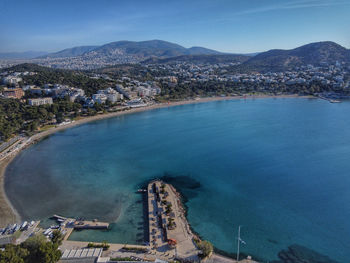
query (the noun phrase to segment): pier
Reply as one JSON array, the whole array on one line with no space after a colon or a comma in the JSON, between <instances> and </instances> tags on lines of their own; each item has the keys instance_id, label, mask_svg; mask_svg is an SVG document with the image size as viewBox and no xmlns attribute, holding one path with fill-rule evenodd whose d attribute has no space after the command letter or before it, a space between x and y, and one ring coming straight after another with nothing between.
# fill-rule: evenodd
<instances>
[{"instance_id":1,"label":"pier","mask_svg":"<svg viewBox=\"0 0 350 263\"><path fill-rule=\"evenodd\" d=\"M80 229L108 229L109 227L109 223L103 222L101 222L96 219L92 220L92 221L69 218L68 218L58 215L55 214L50 218L55 220L69 228Z\"/></svg>"},{"instance_id":2,"label":"pier","mask_svg":"<svg viewBox=\"0 0 350 263\"><path fill-rule=\"evenodd\" d=\"M78 221L78 220L74 222L74 229L108 229L109 227L109 223L96 221L88 221L84 220Z\"/></svg>"},{"instance_id":3,"label":"pier","mask_svg":"<svg viewBox=\"0 0 350 263\"><path fill-rule=\"evenodd\" d=\"M61 220L64 221L68 219L62 216L56 215L56 214L52 216L51 219L57 220Z\"/></svg>"},{"instance_id":4,"label":"pier","mask_svg":"<svg viewBox=\"0 0 350 263\"><path fill-rule=\"evenodd\" d=\"M179 259L193 261L198 261L198 256L199 250L196 246L193 240L194 236L191 231L184 215L184 210L181 203L180 196L172 186L157 180L149 183L147 188L148 200L149 232L149 236L151 251L157 254L161 252L164 258L171 259Z\"/></svg>"},{"instance_id":5,"label":"pier","mask_svg":"<svg viewBox=\"0 0 350 263\"><path fill-rule=\"evenodd\" d=\"M67 218L56 214L51 217L51 219L55 220L59 223L61 231L64 233L64 239L62 240L68 240L69 236L72 234L73 230L83 230L90 229L103 230L107 230L109 227L109 223L97 221L96 219L91 221L87 220L81 220L79 219Z\"/></svg>"}]
</instances>

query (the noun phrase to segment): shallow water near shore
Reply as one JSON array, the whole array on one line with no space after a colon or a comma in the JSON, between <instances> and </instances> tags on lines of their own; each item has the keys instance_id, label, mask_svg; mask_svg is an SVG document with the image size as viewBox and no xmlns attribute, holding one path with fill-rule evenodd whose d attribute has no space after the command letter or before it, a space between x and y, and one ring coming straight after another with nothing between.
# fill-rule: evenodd
<instances>
[{"instance_id":1,"label":"shallow water near shore","mask_svg":"<svg viewBox=\"0 0 350 263\"><path fill-rule=\"evenodd\" d=\"M221 101L159 109L93 122L54 134L19 154L6 170L5 187L8 198L24 219L45 219L56 213L66 216L105 220L113 223L111 231L82 231L73 233L70 239L127 243L143 243L143 228L142 195L135 193L142 183L150 179L166 176L185 196L188 209L188 219L193 229L220 249L232 253L236 252L237 225L242 225L242 238L247 244L241 247L243 252L267 261L277 259L277 253L295 243L326 255L340 262L346 262L350 256L350 191L350 118L350 102L332 104L324 100L306 99L271 99Z\"/></svg>"}]
</instances>

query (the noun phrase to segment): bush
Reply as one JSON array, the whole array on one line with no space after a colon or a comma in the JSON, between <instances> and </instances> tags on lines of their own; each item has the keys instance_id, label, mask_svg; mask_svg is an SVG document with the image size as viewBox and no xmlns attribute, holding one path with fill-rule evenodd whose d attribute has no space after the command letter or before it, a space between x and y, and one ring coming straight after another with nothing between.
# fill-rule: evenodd
<instances>
[{"instance_id":1,"label":"bush","mask_svg":"<svg viewBox=\"0 0 350 263\"><path fill-rule=\"evenodd\" d=\"M148 251L148 250L147 248L137 247L127 247L125 246L121 249L132 252L137 252L144 253Z\"/></svg>"},{"instance_id":2,"label":"bush","mask_svg":"<svg viewBox=\"0 0 350 263\"><path fill-rule=\"evenodd\" d=\"M201 251L202 252L201 256L205 258L206 257L210 255L213 251L213 245L208 241L199 241L201 242L197 243L198 247Z\"/></svg>"},{"instance_id":3,"label":"bush","mask_svg":"<svg viewBox=\"0 0 350 263\"><path fill-rule=\"evenodd\" d=\"M110 246L106 241L103 241L102 244L96 244L89 242L91 243L88 243L87 247L90 248L103 248L103 250L108 250Z\"/></svg>"},{"instance_id":4,"label":"bush","mask_svg":"<svg viewBox=\"0 0 350 263\"><path fill-rule=\"evenodd\" d=\"M109 260L114 261L134 261L132 258L128 257L114 257L116 258L112 258Z\"/></svg>"}]
</instances>

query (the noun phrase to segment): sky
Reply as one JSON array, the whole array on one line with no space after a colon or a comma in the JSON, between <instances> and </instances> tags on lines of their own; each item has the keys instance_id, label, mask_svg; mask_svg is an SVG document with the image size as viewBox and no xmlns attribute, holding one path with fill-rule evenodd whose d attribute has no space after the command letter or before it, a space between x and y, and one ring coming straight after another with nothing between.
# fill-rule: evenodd
<instances>
[{"instance_id":1,"label":"sky","mask_svg":"<svg viewBox=\"0 0 350 263\"><path fill-rule=\"evenodd\" d=\"M124 40L139 41L157 39L173 42L187 47L196 46L201 46L225 52L240 53L259 52L275 48L288 49L312 42L325 41L333 41L350 49L350 0L168 0L15 0L0 0L0 52L21 52L30 50L52 52L76 46L89 45L100 45L115 41Z\"/></svg>"}]
</instances>

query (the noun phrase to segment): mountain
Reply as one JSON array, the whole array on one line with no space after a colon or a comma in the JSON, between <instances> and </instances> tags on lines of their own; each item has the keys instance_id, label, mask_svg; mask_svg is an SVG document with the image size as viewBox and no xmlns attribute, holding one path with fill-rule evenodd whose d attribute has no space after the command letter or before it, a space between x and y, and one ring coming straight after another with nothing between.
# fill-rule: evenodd
<instances>
[{"instance_id":1,"label":"mountain","mask_svg":"<svg viewBox=\"0 0 350 263\"><path fill-rule=\"evenodd\" d=\"M120 41L109 43L105 45L101 46L86 54L87 55L100 55L104 56L106 55L111 56L126 55L133 56L141 58L156 57L171 57L183 55L198 54L220 54L220 52L200 47L185 48L185 47L170 42L159 40L152 40L148 41L142 41L138 42L130 41Z\"/></svg>"},{"instance_id":2,"label":"mountain","mask_svg":"<svg viewBox=\"0 0 350 263\"><path fill-rule=\"evenodd\" d=\"M48 52L38 51L28 51L24 52L16 52L0 53L0 59L31 59L36 57L41 56L48 54Z\"/></svg>"},{"instance_id":3,"label":"mountain","mask_svg":"<svg viewBox=\"0 0 350 263\"><path fill-rule=\"evenodd\" d=\"M132 41L121 41L113 42L100 46L84 46L69 48L58 52L52 53L45 55L40 58L60 58L82 56L102 56L100 57L109 56L113 57L120 56L132 56L141 58L156 57L171 57L183 55L198 55L219 54L223 53L217 51L201 47L196 47L186 48L177 44L165 41L159 40L151 40L149 41L142 41L138 42Z\"/></svg>"},{"instance_id":4,"label":"mountain","mask_svg":"<svg viewBox=\"0 0 350 263\"><path fill-rule=\"evenodd\" d=\"M229 54L220 52L202 47L196 47L186 48L177 44L160 40L150 40L148 41L118 41L99 46L85 46L70 48L35 59L30 61L38 64L55 68L76 69L92 69L106 67L118 64L124 64L144 62L149 63L170 63L178 61L200 63L235 63L240 62L240 65L232 65L232 71L240 72L257 71L261 72L272 71L282 71L292 69L297 66L308 65L308 64L317 65L327 63L333 65L336 61L350 63L350 51L342 46L330 41L313 43L289 50L276 49L256 54Z\"/></svg>"},{"instance_id":5,"label":"mountain","mask_svg":"<svg viewBox=\"0 0 350 263\"><path fill-rule=\"evenodd\" d=\"M98 47L99 46L80 46L78 47L68 48L54 53L46 54L43 56L38 56L36 57L43 58L57 58L74 57L79 56L94 49Z\"/></svg>"},{"instance_id":6,"label":"mountain","mask_svg":"<svg viewBox=\"0 0 350 263\"><path fill-rule=\"evenodd\" d=\"M260 53L248 60L239 67L242 69L261 71L281 71L291 69L296 66L309 65L307 64L316 65L320 65L324 63L333 64L337 61L342 62L350 63L350 50L349 50L334 42L327 41L325 42L318 42L309 44L290 50L285 50L275 49Z\"/></svg>"},{"instance_id":7,"label":"mountain","mask_svg":"<svg viewBox=\"0 0 350 263\"><path fill-rule=\"evenodd\" d=\"M217 51L199 47L186 48L180 45L160 40L150 40L148 41L142 41L138 42L134 41L119 41L110 43L100 46L86 46L67 49L38 58L32 62L38 63L42 65L58 68L77 69L91 69L104 67L117 64L137 63L150 58L166 58L185 55L218 54L224 54Z\"/></svg>"},{"instance_id":8,"label":"mountain","mask_svg":"<svg viewBox=\"0 0 350 263\"><path fill-rule=\"evenodd\" d=\"M201 47L192 47L188 49L187 50L187 54L192 55L214 55L223 54L223 53L213 50Z\"/></svg>"},{"instance_id":9,"label":"mountain","mask_svg":"<svg viewBox=\"0 0 350 263\"><path fill-rule=\"evenodd\" d=\"M250 57L250 56L234 54L218 54L220 55L214 54L212 55L210 54L206 55L185 55L167 58L159 58L153 57L143 61L143 63L162 64L168 63L172 63L187 62L197 64L207 64L228 63L235 63L239 62L241 63L247 61Z\"/></svg>"}]
</instances>

